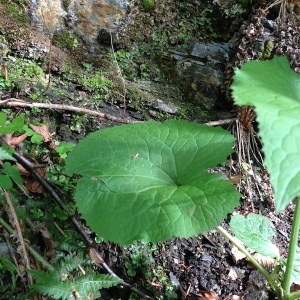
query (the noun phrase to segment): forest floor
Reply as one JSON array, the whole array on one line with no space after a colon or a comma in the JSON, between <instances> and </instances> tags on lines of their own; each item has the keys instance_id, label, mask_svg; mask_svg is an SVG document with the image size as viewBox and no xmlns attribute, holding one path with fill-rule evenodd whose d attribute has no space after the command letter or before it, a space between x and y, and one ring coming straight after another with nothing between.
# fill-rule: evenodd
<instances>
[{"instance_id":1,"label":"forest floor","mask_svg":"<svg viewBox=\"0 0 300 300\"><path fill-rule=\"evenodd\" d=\"M147 244L140 242L124 247L111 243L99 241L96 246L106 263L115 274L146 295L158 299L232 299L237 300L276 299L263 278L244 257L240 257L231 244L216 229L207 233L187 239L178 238L155 244ZM105 66L86 63L83 69L60 70L61 63L57 68L56 74L52 69L51 81L37 79L40 75L47 79L47 72L42 74L42 70L47 70L47 56L43 64L32 64L30 60L12 55L4 58L0 80L1 88L1 108L12 120L19 115L24 115L27 124L47 125L50 139L56 142L65 141L75 143L92 131L121 124L122 120L128 122L148 120L152 115L145 116L144 105L138 106L130 104L132 94L124 92L120 75L116 70L116 66L103 73L96 71ZM62 240L67 241L66 235L61 235L61 231L73 240L68 246L72 255L86 249L79 236L47 193L39 194L31 192L25 196L16 188L12 193L16 199L17 214L21 222L26 240L48 260L57 265L60 258L67 256L67 248L62 248ZM272 242L280 249L281 256L286 258L294 207L293 203L282 213L276 214L268 176L262 166L254 165L251 171L244 169L238 181L233 183L241 194L240 206L236 208L234 213L245 215L252 212L266 216L276 234ZM63 191L64 196L74 194L74 180L66 176L63 169L64 159L44 142L32 142L32 133L23 142L17 145L19 151L45 165L47 170L49 181ZM27 288L22 258L18 253L18 243L3 237L5 230L1 227L0 254L5 252L6 244L11 244L16 258L16 264L24 276L14 276L18 283L14 291L9 290L14 278L2 265L1 283L7 287L0 290L0 299L20 299ZM101 299L107 300L112 299L142 299L129 289L122 286L101 290ZM237 175L237 160L217 167L216 170L227 177ZM8 105L19 100L43 104L46 108L33 107L29 109L21 102L13 108ZM50 104L60 104L82 108L80 113L65 109L54 109ZM6 205L1 198L0 214L7 222L11 221ZM94 116L84 113L84 108L88 108L102 115ZM231 214L220 224L228 230ZM62 54L58 51L53 57L54 64L62 59ZM90 266L86 268L91 268L100 273L105 273L101 266ZM163 113L159 117L159 121L174 117ZM38 268L38 264L32 256L31 268ZM32 95L39 96L44 90L43 99L33 100ZM169 8L168 15L175 16L178 12ZM177 35L176 43L184 43L183 38ZM111 78L116 78L118 86L111 85ZM8 24L12 28L6 28L7 32L16 32L15 28ZM68 206L73 207L75 202L69 199ZM39 299L53 299L39 294ZM202 15L202 20L207 21L210 16ZM20 75L14 65L23 70ZM2 11L1 20L7 18ZM140 93L135 100L142 98ZM50 233L51 238L44 233ZM212 34L209 29L207 35ZM126 109L123 105L127 101ZM27 82L22 81L23 76ZM177 117L183 119L184 115Z\"/></svg>"}]
</instances>

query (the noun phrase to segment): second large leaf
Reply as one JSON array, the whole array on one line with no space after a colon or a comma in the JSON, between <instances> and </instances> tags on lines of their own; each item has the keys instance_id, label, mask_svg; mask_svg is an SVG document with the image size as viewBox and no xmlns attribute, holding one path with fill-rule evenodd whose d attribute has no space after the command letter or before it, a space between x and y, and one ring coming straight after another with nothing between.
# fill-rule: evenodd
<instances>
[{"instance_id":1,"label":"second large leaf","mask_svg":"<svg viewBox=\"0 0 300 300\"><path fill-rule=\"evenodd\" d=\"M81 141L69 155L66 161L67 170L69 174L78 173L83 176L78 183L75 197L78 208L92 230L105 239L123 244L131 243L135 240L141 240L155 242L176 236L187 237L209 230L213 227L218 225L221 220L238 205L239 195L228 181L222 180L220 174L209 174L206 169L226 160L227 156L232 152L233 138L231 134L220 128L213 128L195 123L183 121L167 121L161 124L152 121L137 124L123 125L97 131Z\"/></svg>"}]
</instances>

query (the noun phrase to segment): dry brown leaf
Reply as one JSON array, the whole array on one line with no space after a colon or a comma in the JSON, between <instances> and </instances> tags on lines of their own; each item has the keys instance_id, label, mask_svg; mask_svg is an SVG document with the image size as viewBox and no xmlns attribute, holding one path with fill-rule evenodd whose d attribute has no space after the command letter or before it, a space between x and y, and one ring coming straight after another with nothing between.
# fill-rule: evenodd
<instances>
[{"instance_id":1,"label":"dry brown leaf","mask_svg":"<svg viewBox=\"0 0 300 300\"><path fill-rule=\"evenodd\" d=\"M99 264L102 264L103 262L103 260L99 255L95 249L96 248L90 247L89 250L89 255L92 260L93 261Z\"/></svg>"},{"instance_id":2,"label":"dry brown leaf","mask_svg":"<svg viewBox=\"0 0 300 300\"><path fill-rule=\"evenodd\" d=\"M37 133L42 135L44 143L45 142L49 142L51 139L51 135L49 131L49 129L47 125L37 126L31 124L29 125L31 129Z\"/></svg>"},{"instance_id":3,"label":"dry brown leaf","mask_svg":"<svg viewBox=\"0 0 300 300\"><path fill-rule=\"evenodd\" d=\"M212 300L218 300L219 298L217 294L213 291L198 291L198 293L194 295L201 297L199 298L197 299L199 300L203 300L207 299Z\"/></svg>"},{"instance_id":4,"label":"dry brown leaf","mask_svg":"<svg viewBox=\"0 0 300 300\"><path fill-rule=\"evenodd\" d=\"M25 169L22 165L17 162L16 161L16 165L19 171L19 173L22 177L22 175L25 176L30 176L30 172Z\"/></svg>"},{"instance_id":5,"label":"dry brown leaf","mask_svg":"<svg viewBox=\"0 0 300 300\"><path fill-rule=\"evenodd\" d=\"M13 147L20 144L26 139L28 135L25 132L25 134L15 137L10 138L7 142L8 145Z\"/></svg>"},{"instance_id":6,"label":"dry brown leaf","mask_svg":"<svg viewBox=\"0 0 300 300\"><path fill-rule=\"evenodd\" d=\"M24 184L28 191L35 193L43 193L44 191L44 189L42 185L33 177L32 177L30 173L21 166L19 168L19 164L17 164L20 171L20 173L23 172L23 180ZM45 168L38 167L40 168L36 168L36 170L39 174L45 178L46 178L46 172ZM37 166L39 165L38 162L33 159L27 155L22 154L24 155L23 156L33 164ZM22 169L22 171L21 171L20 169Z\"/></svg>"},{"instance_id":7,"label":"dry brown leaf","mask_svg":"<svg viewBox=\"0 0 300 300\"><path fill-rule=\"evenodd\" d=\"M238 275L235 269L234 268L230 268L230 270L228 274L228 279L232 280L236 280L238 277Z\"/></svg>"},{"instance_id":8,"label":"dry brown leaf","mask_svg":"<svg viewBox=\"0 0 300 300\"><path fill-rule=\"evenodd\" d=\"M240 263L238 262L246 257L247 256L240 251L238 249L236 246L233 246L231 250L232 258L235 264Z\"/></svg>"},{"instance_id":9,"label":"dry brown leaf","mask_svg":"<svg viewBox=\"0 0 300 300\"><path fill-rule=\"evenodd\" d=\"M292 284L291 288L291 292L295 292L300 290L300 285L296 284Z\"/></svg>"},{"instance_id":10,"label":"dry brown leaf","mask_svg":"<svg viewBox=\"0 0 300 300\"><path fill-rule=\"evenodd\" d=\"M235 185L240 184L240 183L242 176L241 174L236 174L238 175L233 175L229 177L228 178L228 179L231 183Z\"/></svg>"},{"instance_id":11,"label":"dry brown leaf","mask_svg":"<svg viewBox=\"0 0 300 300\"><path fill-rule=\"evenodd\" d=\"M27 189L29 191L33 193L42 193L44 192L44 188L43 187L38 181L34 179L26 178L24 181L25 186Z\"/></svg>"},{"instance_id":12,"label":"dry brown leaf","mask_svg":"<svg viewBox=\"0 0 300 300\"><path fill-rule=\"evenodd\" d=\"M276 260L275 259L270 257L264 256L258 253L254 253L256 254L253 254L253 256L259 263L260 264L264 267L271 267L275 265L276 264Z\"/></svg>"}]
</instances>

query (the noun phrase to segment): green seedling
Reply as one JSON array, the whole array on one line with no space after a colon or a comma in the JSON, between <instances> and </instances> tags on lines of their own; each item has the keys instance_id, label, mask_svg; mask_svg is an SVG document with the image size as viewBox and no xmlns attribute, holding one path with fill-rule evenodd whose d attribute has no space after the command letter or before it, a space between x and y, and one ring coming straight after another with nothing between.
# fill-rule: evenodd
<instances>
[{"instance_id":1,"label":"green seedling","mask_svg":"<svg viewBox=\"0 0 300 300\"><path fill-rule=\"evenodd\" d=\"M23 129L28 136L31 137L30 140L33 144L40 144L43 140L43 139L42 135L37 133L30 128L29 129L28 125L24 125L22 129Z\"/></svg>"},{"instance_id":2,"label":"green seedling","mask_svg":"<svg viewBox=\"0 0 300 300\"><path fill-rule=\"evenodd\" d=\"M19 174L18 168L14 165L12 165L8 162L6 162L2 164L2 169L0 175L0 186L4 189L8 190L12 188L13 186L13 182L17 182L16 183L21 185L22 184L22 180Z\"/></svg>"},{"instance_id":3,"label":"green seedling","mask_svg":"<svg viewBox=\"0 0 300 300\"><path fill-rule=\"evenodd\" d=\"M68 153L72 151L75 145L73 143L69 142L62 141L59 145L59 146L56 147L55 150L63 160L64 159L67 157Z\"/></svg>"},{"instance_id":4,"label":"green seedling","mask_svg":"<svg viewBox=\"0 0 300 300\"><path fill-rule=\"evenodd\" d=\"M8 134L12 133L16 131L20 131L22 129L24 122L24 118L23 116L19 116L15 118L9 123L8 123L6 114L2 112L0 112L0 134Z\"/></svg>"}]
</instances>

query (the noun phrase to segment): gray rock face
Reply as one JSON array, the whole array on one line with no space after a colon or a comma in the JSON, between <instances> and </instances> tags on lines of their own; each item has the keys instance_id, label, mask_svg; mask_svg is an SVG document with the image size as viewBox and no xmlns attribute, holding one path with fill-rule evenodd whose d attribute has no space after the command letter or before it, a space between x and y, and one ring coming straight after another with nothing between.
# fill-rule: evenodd
<instances>
[{"instance_id":1,"label":"gray rock face","mask_svg":"<svg viewBox=\"0 0 300 300\"><path fill-rule=\"evenodd\" d=\"M125 16L131 0L108 0L104 1L94 0L71 0L67 8L63 4L63 0L30 0L31 6L31 18L33 23L47 34L53 35L56 31L63 29L67 26L76 34L86 42L91 53L95 52L99 45L99 39L101 43L104 35L104 43L109 42L110 34L115 33L122 20Z\"/></svg>"},{"instance_id":2,"label":"gray rock face","mask_svg":"<svg viewBox=\"0 0 300 300\"><path fill-rule=\"evenodd\" d=\"M214 59L220 62L228 62L229 60L230 43L201 43L197 42L192 45L190 52L190 55L193 57L203 59L205 60L209 58Z\"/></svg>"},{"instance_id":3,"label":"gray rock face","mask_svg":"<svg viewBox=\"0 0 300 300\"><path fill-rule=\"evenodd\" d=\"M230 58L230 53L231 43L200 43L198 42L193 44L188 53L182 53L171 51L170 52L176 62L175 65L174 70L168 73L172 74L171 80L174 84L178 85L184 94L185 100L193 103L198 104L207 110L210 110L217 106L220 99L220 89L223 82L223 71Z\"/></svg>"}]
</instances>

